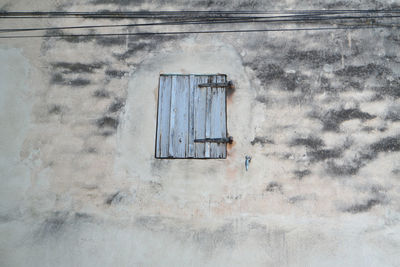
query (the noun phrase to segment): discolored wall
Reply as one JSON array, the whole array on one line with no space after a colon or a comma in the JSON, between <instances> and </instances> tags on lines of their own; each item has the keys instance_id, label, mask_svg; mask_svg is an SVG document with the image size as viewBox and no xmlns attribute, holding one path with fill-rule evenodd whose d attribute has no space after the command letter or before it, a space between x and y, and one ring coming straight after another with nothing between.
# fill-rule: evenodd
<instances>
[{"instance_id":1,"label":"discolored wall","mask_svg":"<svg viewBox=\"0 0 400 267\"><path fill-rule=\"evenodd\" d=\"M400 33L398 29L378 29L221 34L217 35L197 34L187 35L10 39L0 39L0 124L0 179L0 266L399 266L400 250ZM226 160L162 160L154 158L159 73L225 73L235 86L227 100L229 134L234 138ZM210 9L214 10L307 9L362 9L397 8L394 1L320 2L264 1L198 1L184 2L109 0L96 0L87 2L4 1L0 9L11 11L32 9L74 11L117 10L149 10ZM41 26L94 24L83 19L41 21ZM243 166L246 154L252 157L248 172ZM168 30L194 29L189 26L170 26ZM15 26L12 21L5 21L3 28ZM95 23L115 23L107 20L100 20ZM105 29L90 32L112 32Z\"/></svg>"}]
</instances>

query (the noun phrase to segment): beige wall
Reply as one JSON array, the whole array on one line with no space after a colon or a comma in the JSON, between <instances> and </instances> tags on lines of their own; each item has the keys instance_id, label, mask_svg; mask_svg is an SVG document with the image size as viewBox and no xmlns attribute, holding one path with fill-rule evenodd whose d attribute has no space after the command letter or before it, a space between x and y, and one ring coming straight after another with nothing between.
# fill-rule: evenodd
<instances>
[{"instance_id":1,"label":"beige wall","mask_svg":"<svg viewBox=\"0 0 400 267\"><path fill-rule=\"evenodd\" d=\"M400 77L399 31L394 29L357 31L308 32L145 37L2 39L0 43L0 123L0 266L399 266L400 251L399 180L399 91ZM162 160L154 158L158 78L160 73L225 73L236 87L228 99L228 132L234 138L226 160ZM37 10L92 10L114 8L177 9L188 5L184 3L142 2L134 5L110 4L106 1L94 1L90 3L60 4L41 2ZM311 4L282 2L276 7L326 8L329 3ZM3 7L10 10L22 10L33 3L18 0ZM234 1L227 6L215 2L217 9L236 9L244 1ZM253 156L248 170L244 170L245 155ZM44 21L41 26L67 23L67 21ZM75 19L68 24L78 25L94 23ZM253 2L254 7L261 7L269 3ZM4 27L15 26L12 21L6 21ZM373 7L366 3L350 7Z\"/></svg>"}]
</instances>

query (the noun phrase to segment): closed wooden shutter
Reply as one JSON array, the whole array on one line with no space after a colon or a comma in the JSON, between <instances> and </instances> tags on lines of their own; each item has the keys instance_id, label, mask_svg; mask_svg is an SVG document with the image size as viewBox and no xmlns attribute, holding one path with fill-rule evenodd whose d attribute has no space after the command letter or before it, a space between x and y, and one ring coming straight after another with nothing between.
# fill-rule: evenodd
<instances>
[{"instance_id":1,"label":"closed wooden shutter","mask_svg":"<svg viewBox=\"0 0 400 267\"><path fill-rule=\"evenodd\" d=\"M227 138L226 112L226 86L222 86L226 83L226 75L221 74L213 75L173 75L161 75L159 83L158 112L157 124L156 155L157 158L226 158L226 143L217 141Z\"/></svg>"}]
</instances>

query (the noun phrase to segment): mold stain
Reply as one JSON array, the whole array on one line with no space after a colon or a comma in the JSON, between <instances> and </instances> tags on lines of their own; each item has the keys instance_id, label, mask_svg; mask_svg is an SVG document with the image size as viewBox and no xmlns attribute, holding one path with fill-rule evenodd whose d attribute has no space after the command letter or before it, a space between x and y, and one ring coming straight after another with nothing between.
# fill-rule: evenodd
<instances>
[{"instance_id":1,"label":"mold stain","mask_svg":"<svg viewBox=\"0 0 400 267\"><path fill-rule=\"evenodd\" d=\"M341 150L337 149L322 149L320 150L311 151L307 152L307 154L311 159L311 161L323 161L327 159L334 158L338 158L341 156L342 152Z\"/></svg>"},{"instance_id":2,"label":"mold stain","mask_svg":"<svg viewBox=\"0 0 400 267\"><path fill-rule=\"evenodd\" d=\"M332 64L338 62L342 60L342 55L337 53L331 53L325 50L317 50L299 51L294 49L290 49L286 56L286 60L289 62L297 61L302 62L306 62L315 68L323 66L325 64Z\"/></svg>"},{"instance_id":3,"label":"mold stain","mask_svg":"<svg viewBox=\"0 0 400 267\"><path fill-rule=\"evenodd\" d=\"M53 212L49 217L44 220L39 228L36 233L36 236L41 239L43 239L47 237L52 237L60 235L66 226L66 224L69 214L65 212Z\"/></svg>"},{"instance_id":4,"label":"mold stain","mask_svg":"<svg viewBox=\"0 0 400 267\"><path fill-rule=\"evenodd\" d=\"M119 192L119 191L113 194L108 197L107 198L105 203L108 205L112 205L120 203L124 198L124 195Z\"/></svg>"},{"instance_id":5,"label":"mold stain","mask_svg":"<svg viewBox=\"0 0 400 267\"><path fill-rule=\"evenodd\" d=\"M260 144L263 148L265 144L274 144L274 141L271 140L266 137L258 136L257 136L251 141L251 145Z\"/></svg>"},{"instance_id":6,"label":"mold stain","mask_svg":"<svg viewBox=\"0 0 400 267\"><path fill-rule=\"evenodd\" d=\"M75 87L81 87L89 85L91 82L90 80L81 78L76 78L78 79L74 79L67 82L68 85Z\"/></svg>"},{"instance_id":7,"label":"mold stain","mask_svg":"<svg viewBox=\"0 0 400 267\"><path fill-rule=\"evenodd\" d=\"M94 97L99 98L108 98L110 97L110 93L107 91L103 89L99 89L101 90L96 90L93 94Z\"/></svg>"},{"instance_id":8,"label":"mold stain","mask_svg":"<svg viewBox=\"0 0 400 267\"><path fill-rule=\"evenodd\" d=\"M48 113L51 114L58 115L62 113L62 107L59 105L55 105L57 104L53 105L48 109Z\"/></svg>"},{"instance_id":9,"label":"mold stain","mask_svg":"<svg viewBox=\"0 0 400 267\"><path fill-rule=\"evenodd\" d=\"M362 112L361 110L354 108L350 109L330 110L324 114L320 114L312 113L311 116L312 118L316 118L320 120L322 122L323 126L323 130L328 131L339 131L339 130L341 123L346 122L344 121L355 119L359 119L363 121L368 120L370 120L376 117L375 115L372 115L366 112Z\"/></svg>"},{"instance_id":10,"label":"mold stain","mask_svg":"<svg viewBox=\"0 0 400 267\"><path fill-rule=\"evenodd\" d=\"M281 192L282 188L282 185L277 182L273 181L274 182L270 182L265 189L266 192Z\"/></svg>"},{"instance_id":11,"label":"mold stain","mask_svg":"<svg viewBox=\"0 0 400 267\"><path fill-rule=\"evenodd\" d=\"M297 170L293 172L296 177L300 180L301 180L306 176L310 175L311 173L311 171L307 169L305 170Z\"/></svg>"},{"instance_id":12,"label":"mold stain","mask_svg":"<svg viewBox=\"0 0 400 267\"><path fill-rule=\"evenodd\" d=\"M370 146L370 148L374 153L385 152L395 152L400 151L400 134L399 136L387 137L380 140L374 143Z\"/></svg>"},{"instance_id":13,"label":"mold stain","mask_svg":"<svg viewBox=\"0 0 400 267\"><path fill-rule=\"evenodd\" d=\"M121 100L118 99L114 101L110 106L108 110L108 111L112 113L117 112L122 109L125 105L125 104L126 103Z\"/></svg>"},{"instance_id":14,"label":"mold stain","mask_svg":"<svg viewBox=\"0 0 400 267\"><path fill-rule=\"evenodd\" d=\"M379 204L381 204L381 201L377 199L370 199L366 202L361 204L357 204L353 205L346 209L345 208L345 212L354 213L352 214L360 213L368 211L373 207Z\"/></svg>"},{"instance_id":15,"label":"mold stain","mask_svg":"<svg viewBox=\"0 0 400 267\"><path fill-rule=\"evenodd\" d=\"M288 199L289 203L294 204L294 203L306 200L306 197L301 195L299 195L291 197Z\"/></svg>"},{"instance_id":16,"label":"mold stain","mask_svg":"<svg viewBox=\"0 0 400 267\"><path fill-rule=\"evenodd\" d=\"M54 73L51 78L50 83L56 85L63 85L75 87L82 87L90 84L91 82L90 80L81 78L73 79L69 80L65 79L63 75L59 73Z\"/></svg>"},{"instance_id":17,"label":"mold stain","mask_svg":"<svg viewBox=\"0 0 400 267\"><path fill-rule=\"evenodd\" d=\"M113 78L121 78L125 76L128 72L126 71L110 69L111 70L106 70L105 74L110 77Z\"/></svg>"},{"instance_id":18,"label":"mold stain","mask_svg":"<svg viewBox=\"0 0 400 267\"><path fill-rule=\"evenodd\" d=\"M340 76L344 76L359 77L364 78L372 76L382 76L386 74L390 74L391 70L384 66L371 63L367 65L357 66L348 66L340 70L336 71L335 72L336 75Z\"/></svg>"},{"instance_id":19,"label":"mold stain","mask_svg":"<svg viewBox=\"0 0 400 267\"><path fill-rule=\"evenodd\" d=\"M106 116L104 117L103 117L98 120L97 121L97 126L100 128L111 127L109 128L117 129L118 127L119 121L117 119L110 117Z\"/></svg>"},{"instance_id":20,"label":"mold stain","mask_svg":"<svg viewBox=\"0 0 400 267\"><path fill-rule=\"evenodd\" d=\"M293 140L292 141L290 144L292 146L305 146L312 149L317 149L324 146L325 145L322 139L315 137L309 136L311 137L303 138L297 138Z\"/></svg>"},{"instance_id":21,"label":"mold stain","mask_svg":"<svg viewBox=\"0 0 400 267\"><path fill-rule=\"evenodd\" d=\"M88 64L78 63L60 62L56 62L58 63L52 63L52 67L56 69L60 69L62 73L66 74L73 73L93 73L94 71L103 67L104 63L100 63L100 62Z\"/></svg>"}]
</instances>

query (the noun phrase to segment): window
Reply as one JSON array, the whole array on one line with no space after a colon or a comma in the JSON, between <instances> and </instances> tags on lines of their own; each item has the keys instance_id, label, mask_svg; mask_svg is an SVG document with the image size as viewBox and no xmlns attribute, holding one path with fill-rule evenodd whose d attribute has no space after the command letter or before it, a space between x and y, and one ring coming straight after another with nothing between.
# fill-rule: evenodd
<instances>
[{"instance_id":1,"label":"window","mask_svg":"<svg viewBox=\"0 0 400 267\"><path fill-rule=\"evenodd\" d=\"M224 74L206 75L185 75L169 74L167 75L160 75L159 85L157 127L156 142L156 158L194 158L205 159L226 158L226 143L231 142L231 138L227 136L226 111L226 90L230 85Z\"/></svg>"}]
</instances>

